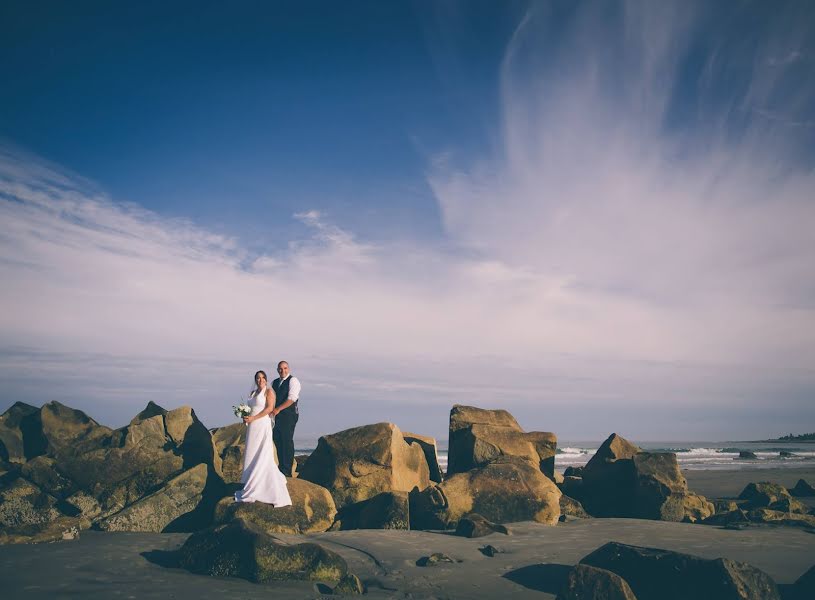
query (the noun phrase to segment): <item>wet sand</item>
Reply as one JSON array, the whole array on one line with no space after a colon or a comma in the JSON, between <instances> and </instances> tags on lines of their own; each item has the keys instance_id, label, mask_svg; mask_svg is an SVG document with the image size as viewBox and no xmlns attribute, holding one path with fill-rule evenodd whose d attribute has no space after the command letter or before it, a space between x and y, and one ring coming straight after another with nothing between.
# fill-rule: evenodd
<instances>
[{"instance_id":1,"label":"wet sand","mask_svg":"<svg viewBox=\"0 0 815 600\"><path fill-rule=\"evenodd\" d=\"M753 564L770 574L779 584L791 584L815 562L815 535L796 528L759 527L736 531L700 525L625 519L593 519L568 522L552 528L531 522L511 524L512 536L496 534L474 540L438 532L366 530L322 533L304 536L280 535L280 539L291 544L310 539L343 555L352 570L367 584L371 598L554 598L570 566L604 543L611 541L670 549L710 558L722 556ZM0 577L4 597L42 599L49 598L194 598L198 600L232 598L321 598L322 589L310 581L254 584L241 580L201 576L165 566L170 551L180 547L187 534L108 533L87 531L77 541L38 545L0 546ZM792 469L780 472L688 472L691 489L713 497L737 494L749 481L770 480L792 485L801 477L814 479ZM428 567L415 566L418 558L440 551L462 562ZM504 551L491 559L478 550L488 543Z\"/></svg>"},{"instance_id":2,"label":"wet sand","mask_svg":"<svg viewBox=\"0 0 815 600\"><path fill-rule=\"evenodd\" d=\"M815 486L815 465L810 467L794 468L746 468L739 470L728 471L716 470L687 470L683 471L691 490L710 498L735 498L750 482L768 481L781 484L789 488L794 487L798 480L803 478L811 484Z\"/></svg>"}]
</instances>

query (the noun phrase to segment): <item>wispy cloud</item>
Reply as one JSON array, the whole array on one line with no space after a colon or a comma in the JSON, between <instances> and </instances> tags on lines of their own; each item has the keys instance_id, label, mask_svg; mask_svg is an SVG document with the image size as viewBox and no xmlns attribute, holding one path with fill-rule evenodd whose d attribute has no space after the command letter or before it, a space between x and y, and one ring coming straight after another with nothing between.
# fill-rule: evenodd
<instances>
[{"instance_id":1,"label":"wispy cloud","mask_svg":"<svg viewBox=\"0 0 815 600\"><path fill-rule=\"evenodd\" d=\"M607 408L618 406L617 418L645 410L661 422L665 413L651 405L656 398L693 409L715 397L719 406L766 397L757 390L810 387L812 378L776 351L811 350L806 311L747 309L741 300L718 311L678 298L665 303L580 280L577 274L548 271L540 265L515 264L500 246L483 248L476 257L412 247L364 244L314 211L297 217L310 225L313 235L291 246L272 249L249 266L238 241L217 237L187 221L164 221L157 215L72 186L69 174L56 185L44 183L42 165L28 157L32 172L0 164L2 280L0 326L4 339L0 370L5 402L61 399L84 407L108 422L123 421L150 398L169 405L191 402L210 425L223 423L222 408L246 387L247 374L285 356L313 386L309 395L314 409L306 432L319 433L372 420L394 420L409 428L444 432L446 411L454 401L507 407L526 417L528 426L599 437L608 425ZM568 416L577 406L596 408L605 417L595 424ZM766 330L781 323L789 328L775 333L775 345L767 345ZM653 422L643 416L641 429L657 434Z\"/></svg>"},{"instance_id":2,"label":"wispy cloud","mask_svg":"<svg viewBox=\"0 0 815 600\"><path fill-rule=\"evenodd\" d=\"M542 48L550 17L535 4L510 40L501 72L503 108L502 135L492 154L458 169L440 161L429 178L442 208L447 231L459 241L511 268L536 273L537 281L562 280L561 296L587 319L596 338L620 340L619 354L636 348L658 356L759 359L766 354L800 362L802 349L813 345L815 258L815 178L810 163L803 167L784 158L796 141L756 119L735 125L721 115L728 107L771 98L788 83L782 74L756 74L723 98L704 83L733 75L725 47L709 55L709 63L698 67L697 87L688 91L687 71L701 17L685 3L630 3L613 15L593 5L577 10L555 48ZM671 122L683 103L698 109L679 126ZM796 93L815 102L815 84L801 80ZM757 66L764 62L760 51L763 40L753 59Z\"/></svg>"},{"instance_id":3,"label":"wispy cloud","mask_svg":"<svg viewBox=\"0 0 815 600\"><path fill-rule=\"evenodd\" d=\"M610 20L592 5L579 9L554 38L547 15L534 9L521 22L507 48L500 75L502 110L497 146L469 164L457 162L455 152L429 158L429 179L443 216L447 243L432 247L419 242L369 242L308 207L294 216L308 232L298 241L251 255L242 240L216 235L191 221L175 220L109 198L91 182L14 149L0 151L0 316L2 401L67 399L122 421L150 398L167 404L192 403L214 426L254 370L286 357L312 386L309 432L319 433L365 422L393 420L408 429L444 432L446 412L454 401L502 407L518 412L527 427L596 438L616 428L636 436L770 435L765 423L774 418L783 429L814 415L802 400L815 390L810 356L815 355L815 181L810 167L786 158L800 142L759 120L743 120L762 105L789 119L801 119L801 98L812 98L812 84L803 81L790 106L776 100L777 89L789 90L784 68L798 68L800 59L767 67L770 56L788 56L769 43L751 56L752 74L727 98L712 91L733 62L727 44L710 51L692 81L699 93L686 99L688 60L699 30L698 14L681 3L630 3ZM676 419L677 410L707 417Z\"/></svg>"},{"instance_id":4,"label":"wispy cloud","mask_svg":"<svg viewBox=\"0 0 815 600\"><path fill-rule=\"evenodd\" d=\"M789 65L802 59L803 57L802 53L796 50L791 50L786 55L779 57L771 56L766 59L766 64L773 67L784 66Z\"/></svg>"}]
</instances>

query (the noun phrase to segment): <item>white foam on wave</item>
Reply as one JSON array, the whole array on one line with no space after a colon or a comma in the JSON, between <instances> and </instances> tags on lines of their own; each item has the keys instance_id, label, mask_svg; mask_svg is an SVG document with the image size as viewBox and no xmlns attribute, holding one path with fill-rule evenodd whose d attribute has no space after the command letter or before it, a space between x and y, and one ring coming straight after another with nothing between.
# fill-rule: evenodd
<instances>
[{"instance_id":1,"label":"white foam on wave","mask_svg":"<svg viewBox=\"0 0 815 600\"><path fill-rule=\"evenodd\" d=\"M731 448L702 447L704 448L658 449L648 451L666 452L670 451L675 453L680 467L694 469L722 469L765 468L791 466L797 466L802 462L815 460L815 451L802 451L790 449L794 456L790 457L780 457L778 451L766 451L754 450L758 460L738 459L739 451L733 451L722 452L725 450L736 450ZM558 449L555 459L556 468L561 471L567 467L585 466L596 452L596 448L569 446ZM442 471L446 472L448 464L448 453L446 449L438 449L438 460ZM301 449L296 453L305 453Z\"/></svg>"},{"instance_id":2,"label":"white foam on wave","mask_svg":"<svg viewBox=\"0 0 815 600\"><path fill-rule=\"evenodd\" d=\"M589 454L593 455L597 450L593 448L567 447L557 449L559 454L565 454L582 455Z\"/></svg>"}]
</instances>

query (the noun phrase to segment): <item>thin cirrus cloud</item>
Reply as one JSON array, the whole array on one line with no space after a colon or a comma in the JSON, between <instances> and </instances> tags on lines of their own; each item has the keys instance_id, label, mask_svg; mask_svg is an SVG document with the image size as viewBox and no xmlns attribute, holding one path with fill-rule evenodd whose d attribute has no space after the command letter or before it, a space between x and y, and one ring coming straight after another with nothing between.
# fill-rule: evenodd
<instances>
[{"instance_id":1,"label":"thin cirrus cloud","mask_svg":"<svg viewBox=\"0 0 815 600\"><path fill-rule=\"evenodd\" d=\"M38 376L60 383L60 397L111 422L123 422L151 398L168 405L191 403L209 425L223 424L224 407L257 368L271 369L275 360L286 356L311 386L305 432L317 434L367 422L391 419L405 428L444 435L445 413L454 401L511 409L528 428L554 430L567 439L599 438L614 428L644 440L781 434L814 415L806 400L815 388L810 359L815 353L815 212L812 168L790 158L805 144L808 128L788 125L809 119L801 98L813 99L810 82L790 92L789 69L800 69L811 52L795 34L780 40L771 26L750 60L754 67L733 92L719 83L733 68L733 48L724 39L697 68L694 101L680 98L688 53L698 41L704 18L680 4L632 4L609 26L590 4L578 10L551 42L548 15L532 7L509 41L500 72L501 113L495 147L465 162L452 150L430 157L428 181L438 201L447 243L369 242L333 224L330 217L308 207L294 216L310 232L303 239L253 255L243 244L188 221L172 220L108 197L91 182L15 149L0 152L0 236L2 291L0 374L5 384L4 403L45 401ZM781 115L788 123L762 117L759 111Z\"/></svg>"},{"instance_id":2,"label":"thin cirrus cloud","mask_svg":"<svg viewBox=\"0 0 815 600\"><path fill-rule=\"evenodd\" d=\"M704 17L682 3L628 3L619 18L621 31L610 37L606 14L593 5L576 13L556 48L544 47L549 14L531 9L517 29L508 46L500 74L503 118L495 149L478 161L454 166L449 157L435 162L430 178L448 232L462 243L513 268L567 281L561 293L572 295L571 307L582 306L598 338L622 340L620 354L629 350L654 357L763 363L769 357L805 368L815 342L813 319L815 307L815 185L811 145L803 165L790 157L811 135L806 128L780 130L751 114L769 107L793 120L815 101L812 80L799 80L791 91L789 72L805 54L782 46L802 42L794 30L782 40L772 25L755 44L749 65L734 66L733 48L726 35L711 48L694 81L681 83ZM679 97L692 83L694 98ZM733 87L720 90L720 82L729 78ZM765 55L786 57L772 62Z\"/></svg>"},{"instance_id":3,"label":"thin cirrus cloud","mask_svg":"<svg viewBox=\"0 0 815 600\"><path fill-rule=\"evenodd\" d=\"M26 156L23 162L6 153L0 161L3 233L0 238L2 287L2 376L7 404L19 398L36 404L57 397L111 423L124 422L150 398L166 405L193 404L207 424L223 424L224 398L233 401L255 368L271 369L276 359L286 356L312 385L310 401L315 410L303 431L315 435L368 421L393 420L404 427L444 435L445 413L454 401L508 407L533 427L551 429L577 437L599 437L614 417L659 436L651 420L664 420L665 403L695 410L714 399L722 407L752 397L757 404L771 392L806 389L812 378L773 359L762 364L746 363L736 343L747 334L727 338L718 330L699 332L712 324L694 319L692 310L574 286L573 282L493 258L442 254L419 247L388 247L362 243L312 210L296 217L311 227L312 236L270 255L248 257L237 241L219 237L184 221L168 222L135 206L121 206L62 172ZM689 327L694 335L709 335L712 343L681 349ZM599 422L573 416L576 407L594 408ZM677 432L663 424L663 436Z\"/></svg>"}]
</instances>

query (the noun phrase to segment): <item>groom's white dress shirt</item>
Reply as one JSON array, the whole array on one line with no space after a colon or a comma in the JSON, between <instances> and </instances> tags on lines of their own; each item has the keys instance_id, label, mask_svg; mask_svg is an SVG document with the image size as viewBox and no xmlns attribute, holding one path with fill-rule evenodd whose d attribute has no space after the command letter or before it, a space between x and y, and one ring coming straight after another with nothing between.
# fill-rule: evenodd
<instances>
[{"instance_id":1,"label":"groom's white dress shirt","mask_svg":"<svg viewBox=\"0 0 815 600\"><path fill-rule=\"evenodd\" d=\"M289 386L288 399L295 402L299 399L299 395L301 391L301 385L299 381L296 377L290 375L285 379L281 380L280 384L281 384L288 379L289 380Z\"/></svg>"}]
</instances>

